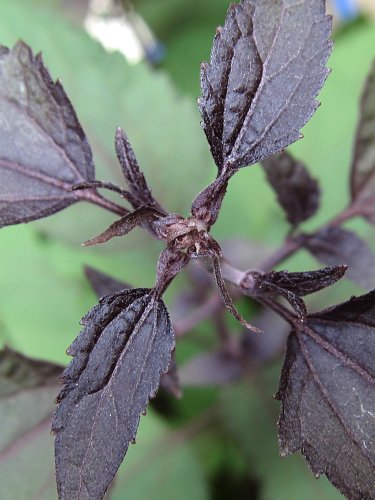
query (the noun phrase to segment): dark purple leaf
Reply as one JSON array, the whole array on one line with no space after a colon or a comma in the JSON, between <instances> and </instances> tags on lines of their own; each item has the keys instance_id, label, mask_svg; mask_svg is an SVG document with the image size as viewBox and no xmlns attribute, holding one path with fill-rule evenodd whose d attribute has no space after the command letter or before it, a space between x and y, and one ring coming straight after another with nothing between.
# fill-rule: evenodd
<instances>
[{"instance_id":1,"label":"dark purple leaf","mask_svg":"<svg viewBox=\"0 0 375 500\"><path fill-rule=\"evenodd\" d=\"M214 158L220 173L252 164L284 148L301 137L300 130L313 114L318 104L315 99L329 73L325 66L332 45L329 39L331 32L331 19L325 15L325 0L296 0L243 0L229 8L224 27L217 30L211 54L210 64L204 62L201 69L201 82L202 96L198 102L203 121L203 126Z\"/></svg>"},{"instance_id":2,"label":"dark purple leaf","mask_svg":"<svg viewBox=\"0 0 375 500\"><path fill-rule=\"evenodd\" d=\"M301 297L321 290L332 285L344 276L347 267L343 265L341 266L331 266L312 271L301 272L273 271L268 273L264 273L257 271L249 271L246 276L240 284L241 288L249 290L249 293L266 291L268 285L287 290Z\"/></svg>"},{"instance_id":3,"label":"dark purple leaf","mask_svg":"<svg viewBox=\"0 0 375 500\"><path fill-rule=\"evenodd\" d=\"M275 295L279 295L285 298L297 313L299 317L303 318L308 313L304 302L300 297L316 292L331 285L343 276L346 270L346 266L337 266L335 267L329 267L314 271L289 273L288 271L275 271L268 273L264 273L257 271L249 271L241 282L239 287L244 294L254 297L267 298Z\"/></svg>"},{"instance_id":4,"label":"dark purple leaf","mask_svg":"<svg viewBox=\"0 0 375 500\"><path fill-rule=\"evenodd\" d=\"M286 213L287 219L293 227L313 216L319 207L320 193L319 187L317 181L311 177L308 171L302 162L295 160L288 152L283 152L275 156L272 156L262 161L262 165L266 173L269 182L273 188L280 204Z\"/></svg>"},{"instance_id":5,"label":"dark purple leaf","mask_svg":"<svg viewBox=\"0 0 375 500\"><path fill-rule=\"evenodd\" d=\"M90 246L106 242L114 237L125 236L138 225L147 224L163 216L158 210L151 207L143 206L126 215L112 224L103 232L97 236L83 243L83 246Z\"/></svg>"},{"instance_id":6,"label":"dark purple leaf","mask_svg":"<svg viewBox=\"0 0 375 500\"><path fill-rule=\"evenodd\" d=\"M92 288L99 300L102 296L113 294L122 290L132 288L129 284L116 279L89 266L85 266L84 270L86 276L89 281Z\"/></svg>"},{"instance_id":7,"label":"dark purple leaf","mask_svg":"<svg viewBox=\"0 0 375 500\"><path fill-rule=\"evenodd\" d=\"M128 284L116 279L89 266L85 266L85 273L98 299L106 295L110 295L125 289L133 288ZM160 381L160 387L170 393L177 398L180 398L182 394L180 387L176 363L174 353L172 353L171 361L167 373L163 374Z\"/></svg>"},{"instance_id":8,"label":"dark purple leaf","mask_svg":"<svg viewBox=\"0 0 375 500\"><path fill-rule=\"evenodd\" d=\"M59 497L64 500L75 498L101 499L104 495L126 453L129 443L134 441L141 413L145 411L149 398L154 396L158 388L161 374L167 371L175 344L175 338L167 310L161 300L155 299L153 291L145 289L133 289L120 292L103 298L82 320L84 328L67 352L75 357L64 372L63 379L65 384L58 398L58 404L53 423L53 430L56 434L56 469Z\"/></svg>"},{"instance_id":9,"label":"dark purple leaf","mask_svg":"<svg viewBox=\"0 0 375 500\"><path fill-rule=\"evenodd\" d=\"M375 189L375 59L374 61L363 92L360 109L360 117L358 126L352 163L351 178L351 189L353 202L358 205L372 222L375 222L375 197L374 193Z\"/></svg>"},{"instance_id":10,"label":"dark purple leaf","mask_svg":"<svg viewBox=\"0 0 375 500\"><path fill-rule=\"evenodd\" d=\"M0 226L25 222L50 215L85 197L69 191L71 187L78 183L94 180L94 169L91 150L74 110L59 81L54 83L43 64L41 55L34 56L30 48L22 42L18 42L10 51L3 47L0 51Z\"/></svg>"},{"instance_id":11,"label":"dark purple leaf","mask_svg":"<svg viewBox=\"0 0 375 500\"><path fill-rule=\"evenodd\" d=\"M354 299L345 303L309 317L305 324L301 324L290 334L277 397L282 403L279 425L279 443L282 456L301 450L315 475L326 474L329 480L348 498L357 500L374 498L375 484L375 371L374 367L375 351L375 291Z\"/></svg>"},{"instance_id":12,"label":"dark purple leaf","mask_svg":"<svg viewBox=\"0 0 375 500\"><path fill-rule=\"evenodd\" d=\"M304 247L312 253L312 255L322 262L329 265L344 265L349 266L345 276L365 289L369 290L375 287L375 256L368 244L354 233L339 227L326 227L321 230L311 235L305 237L303 243Z\"/></svg>"},{"instance_id":13,"label":"dark purple leaf","mask_svg":"<svg viewBox=\"0 0 375 500\"><path fill-rule=\"evenodd\" d=\"M140 169L132 147L128 138L124 131L120 127L116 129L115 138L115 146L118 159L123 173L130 190L133 199L129 200L135 209L145 205L155 208L166 215L164 210L154 198L147 184L143 173Z\"/></svg>"},{"instance_id":14,"label":"dark purple leaf","mask_svg":"<svg viewBox=\"0 0 375 500\"><path fill-rule=\"evenodd\" d=\"M319 291L332 285L342 278L347 270L346 266L343 265L339 266L331 266L312 271L300 272L276 271L266 273L263 277L277 286L293 292L299 296L304 296Z\"/></svg>"},{"instance_id":15,"label":"dark purple leaf","mask_svg":"<svg viewBox=\"0 0 375 500\"><path fill-rule=\"evenodd\" d=\"M113 294L122 290L132 288L129 284L116 279L89 266L84 266L85 274L90 283L90 284L98 298L99 299L104 296ZM167 373L163 374L160 381L160 386L164 389L172 394L177 398L181 397L181 391L178 378L177 367L175 362L175 358L172 354L171 362Z\"/></svg>"}]
</instances>

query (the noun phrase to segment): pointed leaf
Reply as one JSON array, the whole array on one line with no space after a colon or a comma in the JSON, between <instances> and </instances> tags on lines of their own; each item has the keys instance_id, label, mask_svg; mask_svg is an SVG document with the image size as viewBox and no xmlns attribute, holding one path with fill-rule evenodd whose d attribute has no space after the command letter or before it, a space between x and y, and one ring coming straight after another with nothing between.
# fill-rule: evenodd
<instances>
[{"instance_id":1,"label":"pointed leaf","mask_svg":"<svg viewBox=\"0 0 375 500\"><path fill-rule=\"evenodd\" d=\"M347 266L341 265L343 266L331 266L312 271L300 272L276 271L265 274L264 277L275 285L291 291L300 296L304 296L321 290L332 285L342 278L347 270Z\"/></svg>"},{"instance_id":2,"label":"pointed leaf","mask_svg":"<svg viewBox=\"0 0 375 500\"><path fill-rule=\"evenodd\" d=\"M148 186L143 173L140 169L132 147L128 138L124 131L119 127L117 127L115 135L115 146L118 159L123 173L130 190L130 192L134 198L131 202L134 209L136 209L143 205L154 207L165 214L166 213L152 195L151 191Z\"/></svg>"},{"instance_id":3,"label":"pointed leaf","mask_svg":"<svg viewBox=\"0 0 375 500\"><path fill-rule=\"evenodd\" d=\"M152 207L143 206L126 215L112 224L103 232L97 236L83 243L83 246L90 246L106 242L115 237L124 236L127 234L137 226L144 223L147 224L163 216L161 213Z\"/></svg>"},{"instance_id":4,"label":"pointed leaf","mask_svg":"<svg viewBox=\"0 0 375 500\"><path fill-rule=\"evenodd\" d=\"M329 73L325 65L333 44L329 41L331 30L331 20L325 13L325 0L277 0L243 0L229 8L224 27L217 30L211 54L210 64L204 63L201 70L201 82L202 96L198 102L203 121L203 127L220 174L226 168L234 169L249 165L279 151L300 138L300 130L313 114L318 104L315 99Z\"/></svg>"},{"instance_id":5,"label":"pointed leaf","mask_svg":"<svg viewBox=\"0 0 375 500\"><path fill-rule=\"evenodd\" d=\"M315 475L326 474L329 480L346 496L353 499L372 498L375 490L375 373L373 360L375 356L375 291L353 299L345 303L309 317L305 324L300 324L289 336L286 355L278 392L276 397L283 402L279 422L279 442L282 455L301 450Z\"/></svg>"},{"instance_id":6,"label":"pointed leaf","mask_svg":"<svg viewBox=\"0 0 375 500\"><path fill-rule=\"evenodd\" d=\"M272 156L262 161L262 165L266 173L268 180L276 194L279 202L286 214L289 223L295 226L313 216L319 207L320 191L317 181L311 177L308 171L303 163L294 159L288 152L283 152L275 156Z\"/></svg>"},{"instance_id":7,"label":"pointed leaf","mask_svg":"<svg viewBox=\"0 0 375 500\"><path fill-rule=\"evenodd\" d=\"M91 150L74 110L59 81L54 83L43 64L41 55L34 56L30 48L22 41L9 50L2 46L0 55L0 227L29 221L50 215L89 195L79 195L69 191L74 184L94 179L94 171Z\"/></svg>"},{"instance_id":8,"label":"pointed leaf","mask_svg":"<svg viewBox=\"0 0 375 500\"><path fill-rule=\"evenodd\" d=\"M307 313L306 305L300 297L310 294L330 286L343 276L347 268L346 266L337 266L320 269L315 271L290 273L287 271L275 271L268 273L262 273L258 271L249 271L241 282L240 287L242 293L254 297L268 298L277 295L284 297L291 305L300 318L304 318Z\"/></svg>"},{"instance_id":9,"label":"pointed leaf","mask_svg":"<svg viewBox=\"0 0 375 500\"><path fill-rule=\"evenodd\" d=\"M326 227L321 230L313 234L306 237L303 242L304 247L315 257L320 261L326 264L333 265L344 265L349 266L345 276L365 289L369 290L375 287L375 256L368 244L353 232L337 227Z\"/></svg>"},{"instance_id":10,"label":"pointed leaf","mask_svg":"<svg viewBox=\"0 0 375 500\"><path fill-rule=\"evenodd\" d=\"M375 223L375 199L374 195L375 183L375 61L374 59L363 93L360 108L360 117L357 130L355 145L352 163L351 178L351 189L353 201L361 206L369 219Z\"/></svg>"},{"instance_id":11,"label":"pointed leaf","mask_svg":"<svg viewBox=\"0 0 375 500\"><path fill-rule=\"evenodd\" d=\"M145 411L149 398L154 396L158 387L161 374L167 371L175 341L168 313L162 301L155 299L152 291L144 289L125 290L103 298L82 320L84 328L67 352L75 357L65 371L63 377L65 385L58 398L59 403L53 422L53 429L56 434L56 470L59 495L61 499L82 498L93 500L102 498L123 459L130 442L134 442L141 412Z\"/></svg>"},{"instance_id":12,"label":"pointed leaf","mask_svg":"<svg viewBox=\"0 0 375 500\"><path fill-rule=\"evenodd\" d=\"M281 294L289 301L288 295L283 294L289 292L295 296L300 297L319 291L330 286L343 277L347 269L347 266L330 266L319 270L302 272L274 271L267 273L261 273L257 271L249 271L240 284L241 290L251 296L254 295Z\"/></svg>"}]
</instances>

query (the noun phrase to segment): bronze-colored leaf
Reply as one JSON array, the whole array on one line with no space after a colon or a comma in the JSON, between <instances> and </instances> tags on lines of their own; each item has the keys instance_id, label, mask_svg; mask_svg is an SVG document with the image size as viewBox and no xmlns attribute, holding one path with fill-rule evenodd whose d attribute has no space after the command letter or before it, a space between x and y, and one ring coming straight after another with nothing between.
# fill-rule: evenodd
<instances>
[{"instance_id":1,"label":"bronze-colored leaf","mask_svg":"<svg viewBox=\"0 0 375 500\"><path fill-rule=\"evenodd\" d=\"M151 207L142 206L111 224L107 229L97 236L83 243L83 246L90 246L106 242L114 237L125 236L138 225L147 224L163 216L159 211Z\"/></svg>"},{"instance_id":2,"label":"bronze-colored leaf","mask_svg":"<svg viewBox=\"0 0 375 500\"><path fill-rule=\"evenodd\" d=\"M133 149L127 136L123 130L119 127L117 127L115 135L115 146L118 159L123 173L130 190L132 198L129 200L135 209L145 205L155 208L166 215L166 212L154 198L149 187L148 186L143 173L140 168Z\"/></svg>"}]
</instances>

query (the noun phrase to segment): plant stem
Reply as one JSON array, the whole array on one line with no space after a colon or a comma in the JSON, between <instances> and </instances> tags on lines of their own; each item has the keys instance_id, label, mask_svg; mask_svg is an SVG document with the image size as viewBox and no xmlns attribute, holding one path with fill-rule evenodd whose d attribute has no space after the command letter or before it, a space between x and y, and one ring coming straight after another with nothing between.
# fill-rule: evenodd
<instances>
[{"instance_id":1,"label":"plant stem","mask_svg":"<svg viewBox=\"0 0 375 500\"><path fill-rule=\"evenodd\" d=\"M269 271L298 251L302 246L302 239L298 237L300 235L294 235L287 238L282 246L273 254L264 260L259 266L260 269L264 271ZM323 230L324 228L341 226L343 223L352 218L363 215L363 211L355 205L349 205L346 209L341 212L319 229L317 231Z\"/></svg>"},{"instance_id":2,"label":"plant stem","mask_svg":"<svg viewBox=\"0 0 375 500\"><path fill-rule=\"evenodd\" d=\"M362 210L354 204L350 205L344 210L336 216L330 221L325 225L328 227L341 226L343 223L352 218L363 215L363 210Z\"/></svg>"},{"instance_id":3,"label":"plant stem","mask_svg":"<svg viewBox=\"0 0 375 500\"><path fill-rule=\"evenodd\" d=\"M124 206L119 205L104 197L94 190L82 190L79 194L79 198L84 201L86 201L112 212L118 215L123 216L128 214L130 212Z\"/></svg>"}]
</instances>

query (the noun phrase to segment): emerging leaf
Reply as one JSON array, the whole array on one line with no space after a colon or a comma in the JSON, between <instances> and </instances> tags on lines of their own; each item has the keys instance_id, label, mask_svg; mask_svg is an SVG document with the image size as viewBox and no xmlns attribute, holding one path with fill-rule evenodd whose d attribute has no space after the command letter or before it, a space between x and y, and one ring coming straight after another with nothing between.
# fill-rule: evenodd
<instances>
[{"instance_id":1,"label":"emerging leaf","mask_svg":"<svg viewBox=\"0 0 375 500\"><path fill-rule=\"evenodd\" d=\"M269 299L273 300L273 297L279 295L288 301L300 318L304 318L307 313L307 309L305 303L297 294L290 290L277 285L272 282L272 275L268 280L268 274L252 273L248 273L242 282L240 287L242 292L246 295L263 299Z\"/></svg>"},{"instance_id":2,"label":"emerging leaf","mask_svg":"<svg viewBox=\"0 0 375 500\"><path fill-rule=\"evenodd\" d=\"M150 190L146 182L144 175L139 166L132 147L128 138L124 131L120 128L117 128L115 135L115 146L117 155L121 168L130 190L130 192L133 197L131 201L134 209L136 209L144 205L150 206L155 208L166 215L166 213L152 195Z\"/></svg>"},{"instance_id":3,"label":"emerging leaf","mask_svg":"<svg viewBox=\"0 0 375 500\"><path fill-rule=\"evenodd\" d=\"M255 291L259 289L260 292L264 285L266 287L269 283L275 286L292 292L301 297L319 291L332 285L344 276L347 266L331 266L312 271L300 272L274 271L267 273L249 272L245 280L241 283L241 287L252 287Z\"/></svg>"},{"instance_id":4,"label":"emerging leaf","mask_svg":"<svg viewBox=\"0 0 375 500\"><path fill-rule=\"evenodd\" d=\"M367 217L373 222L375 222L375 198L374 194L375 186L375 59L374 61L363 92L360 109L360 117L357 130L355 145L352 163L351 180L351 186L352 198L355 203L360 205Z\"/></svg>"},{"instance_id":5,"label":"emerging leaf","mask_svg":"<svg viewBox=\"0 0 375 500\"><path fill-rule=\"evenodd\" d=\"M365 289L369 290L375 287L375 256L368 244L353 232L337 227L326 227L321 230L313 234L304 237L303 245L315 257L320 261L326 264L333 265L347 265L348 269L345 275L350 279Z\"/></svg>"},{"instance_id":6,"label":"emerging leaf","mask_svg":"<svg viewBox=\"0 0 375 500\"><path fill-rule=\"evenodd\" d=\"M307 313L306 307L301 297L315 292L330 286L338 280L344 275L347 268L346 266L333 266L313 271L289 273L288 271L275 271L268 273L261 273L257 271L253 271L248 272L240 284L241 291L247 295L255 297L257 296L266 298L275 295L279 295L285 298L291 305L300 317L304 317Z\"/></svg>"},{"instance_id":7,"label":"emerging leaf","mask_svg":"<svg viewBox=\"0 0 375 500\"><path fill-rule=\"evenodd\" d=\"M375 379L374 361L375 353L375 291L309 317L305 324L299 324L290 334L277 397L282 403L279 425L279 443L282 456L301 450L315 475L326 474L328 478L343 494L352 499L372 498L375 490Z\"/></svg>"},{"instance_id":8,"label":"emerging leaf","mask_svg":"<svg viewBox=\"0 0 375 500\"><path fill-rule=\"evenodd\" d=\"M283 152L275 156L272 156L262 161L262 165L266 173L268 180L275 192L279 202L286 214L289 223L295 226L314 215L319 207L320 191L317 181L311 177L308 171L303 163L294 159L288 152Z\"/></svg>"},{"instance_id":9,"label":"emerging leaf","mask_svg":"<svg viewBox=\"0 0 375 500\"><path fill-rule=\"evenodd\" d=\"M299 296L304 296L319 291L332 285L342 278L347 270L347 266L343 265L339 266L331 266L312 271L300 272L276 271L265 274L267 279L277 286L292 291Z\"/></svg>"},{"instance_id":10,"label":"emerging leaf","mask_svg":"<svg viewBox=\"0 0 375 500\"><path fill-rule=\"evenodd\" d=\"M143 224L148 224L153 221L154 221L163 216L159 211L153 208L145 206L142 206L113 223L103 232L97 236L83 243L83 246L90 246L106 242L115 237L124 236L127 234L137 226Z\"/></svg>"},{"instance_id":11,"label":"emerging leaf","mask_svg":"<svg viewBox=\"0 0 375 500\"><path fill-rule=\"evenodd\" d=\"M18 42L11 50L0 46L0 227L29 221L50 215L89 195L83 196L70 192L70 188L77 183L94 180L94 169L91 150L74 110L59 81L54 83L43 64L41 55L34 56L30 48L22 42Z\"/></svg>"},{"instance_id":12,"label":"emerging leaf","mask_svg":"<svg viewBox=\"0 0 375 500\"><path fill-rule=\"evenodd\" d=\"M65 371L63 377L65 385L58 398L58 405L53 422L53 430L56 434L56 469L59 498L66 500L75 498L95 500L103 497L127 450L129 442L134 442L141 412L145 411L149 398L156 395L161 374L167 372L175 342L175 338L168 313L162 301L155 298L152 291L145 289L133 289L120 292L103 298L82 320L84 328L67 352L75 357Z\"/></svg>"},{"instance_id":13,"label":"emerging leaf","mask_svg":"<svg viewBox=\"0 0 375 500\"><path fill-rule=\"evenodd\" d=\"M319 103L315 99L327 76L328 70L325 65L333 44L329 40L331 32L331 19L325 15L325 0L243 0L229 8L224 27L217 30L212 49L210 63L203 63L201 70L201 84L202 96L199 100L199 106L203 121L203 127L220 174L227 170L234 170L254 163L276 153L301 137L300 130L311 117Z\"/></svg>"}]
</instances>

